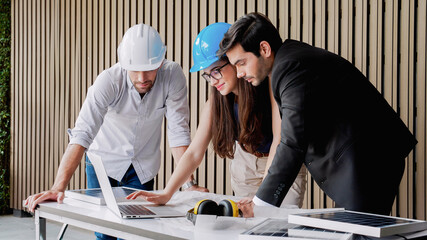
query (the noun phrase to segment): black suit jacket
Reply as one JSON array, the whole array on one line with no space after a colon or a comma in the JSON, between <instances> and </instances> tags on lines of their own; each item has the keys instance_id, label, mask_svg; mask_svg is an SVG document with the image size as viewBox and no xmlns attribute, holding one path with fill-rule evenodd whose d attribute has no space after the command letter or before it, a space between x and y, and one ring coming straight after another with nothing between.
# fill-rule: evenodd
<instances>
[{"instance_id":1,"label":"black suit jacket","mask_svg":"<svg viewBox=\"0 0 427 240\"><path fill-rule=\"evenodd\" d=\"M399 117L377 90L361 72L344 58L322 49L313 47L307 44L292 40L286 40L276 55L272 73L272 89L282 117L281 130L281 141L267 176L260 187L256 195L260 199L274 205L279 206L295 179L302 164L306 164L307 168L321 189L341 207L352 210L388 214L391 209L405 166L404 159L416 144L416 140Z\"/></svg>"}]
</instances>

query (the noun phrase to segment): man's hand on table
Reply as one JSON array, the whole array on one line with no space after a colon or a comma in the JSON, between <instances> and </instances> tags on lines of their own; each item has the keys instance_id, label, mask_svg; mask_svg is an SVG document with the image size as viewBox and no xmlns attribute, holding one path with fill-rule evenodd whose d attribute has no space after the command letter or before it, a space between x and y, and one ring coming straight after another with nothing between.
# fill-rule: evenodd
<instances>
[{"instance_id":1,"label":"man's hand on table","mask_svg":"<svg viewBox=\"0 0 427 240\"><path fill-rule=\"evenodd\" d=\"M57 201L58 203L62 203L65 195L64 196L64 191L51 190L47 190L49 191L46 191L29 196L25 201L24 204L29 210L29 211L34 212L35 209L39 203L49 200Z\"/></svg>"},{"instance_id":2,"label":"man's hand on table","mask_svg":"<svg viewBox=\"0 0 427 240\"><path fill-rule=\"evenodd\" d=\"M244 218L247 218L254 217L254 204L252 200L252 198L244 198L237 202L237 205L239 209L240 209Z\"/></svg>"}]
</instances>

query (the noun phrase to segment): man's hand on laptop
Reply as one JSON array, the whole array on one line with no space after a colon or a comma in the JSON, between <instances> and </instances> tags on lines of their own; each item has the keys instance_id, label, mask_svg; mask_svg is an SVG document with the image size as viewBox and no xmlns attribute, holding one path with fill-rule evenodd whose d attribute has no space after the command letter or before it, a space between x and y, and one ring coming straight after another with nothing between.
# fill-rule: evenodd
<instances>
[{"instance_id":1,"label":"man's hand on laptop","mask_svg":"<svg viewBox=\"0 0 427 240\"><path fill-rule=\"evenodd\" d=\"M58 203L62 203L65 195L64 196L64 191L62 191L52 190L54 189L35 194L30 196L25 200L24 205L30 210L28 211L34 212L35 209L39 203L49 200L57 201Z\"/></svg>"},{"instance_id":2,"label":"man's hand on laptop","mask_svg":"<svg viewBox=\"0 0 427 240\"><path fill-rule=\"evenodd\" d=\"M157 193L140 190L141 191L136 191L130 194L125 198L129 200L134 200L137 198L141 198L145 200L156 204L162 205L166 204L171 198L173 196L164 192L161 193Z\"/></svg>"}]
</instances>

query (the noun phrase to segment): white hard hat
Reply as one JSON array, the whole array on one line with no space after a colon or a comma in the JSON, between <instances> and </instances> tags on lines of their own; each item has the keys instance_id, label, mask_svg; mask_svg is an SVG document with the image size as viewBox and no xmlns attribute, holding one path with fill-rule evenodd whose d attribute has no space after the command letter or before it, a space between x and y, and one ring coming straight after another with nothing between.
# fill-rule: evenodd
<instances>
[{"instance_id":1,"label":"white hard hat","mask_svg":"<svg viewBox=\"0 0 427 240\"><path fill-rule=\"evenodd\" d=\"M166 48L160 37L160 36L156 30L150 26L143 24L137 24L126 31L120 44L117 51L118 53L118 60L123 68L129 71L150 71L159 68L165 56Z\"/></svg>"}]
</instances>

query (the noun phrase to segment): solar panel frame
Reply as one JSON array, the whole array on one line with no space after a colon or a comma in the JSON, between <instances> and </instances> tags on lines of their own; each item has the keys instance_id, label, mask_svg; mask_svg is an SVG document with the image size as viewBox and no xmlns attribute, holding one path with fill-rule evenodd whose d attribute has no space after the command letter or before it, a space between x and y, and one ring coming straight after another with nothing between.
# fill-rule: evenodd
<instances>
[{"instance_id":1,"label":"solar panel frame","mask_svg":"<svg viewBox=\"0 0 427 240\"><path fill-rule=\"evenodd\" d=\"M281 239L292 240L313 240L317 239L340 240L348 240L352 239L352 235L353 234L321 229L317 229L317 234L312 234L316 229L288 223L286 219L267 218L267 219L247 230L239 234L239 240L277 240Z\"/></svg>"},{"instance_id":2,"label":"solar panel frame","mask_svg":"<svg viewBox=\"0 0 427 240\"><path fill-rule=\"evenodd\" d=\"M352 233L357 234L374 237L384 237L399 234L419 231L427 229L427 222L424 221L397 217L366 213L347 210L338 210L334 211L328 211L312 213L290 214L288 218L289 223L298 224L313 227ZM374 224L373 220L379 222ZM387 220L389 223L385 224Z\"/></svg>"},{"instance_id":3,"label":"solar panel frame","mask_svg":"<svg viewBox=\"0 0 427 240\"><path fill-rule=\"evenodd\" d=\"M322 238L320 239L341 240L348 240L353 239L353 234L344 232L337 231L311 227L300 225L296 227L288 230L288 235L292 237L298 237L313 238L317 239Z\"/></svg>"}]
</instances>

